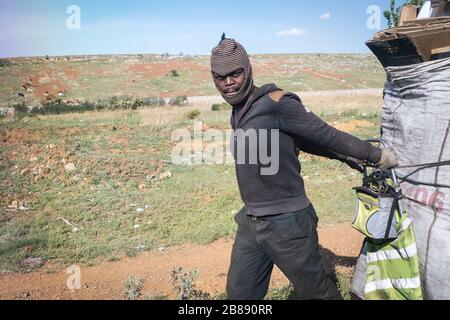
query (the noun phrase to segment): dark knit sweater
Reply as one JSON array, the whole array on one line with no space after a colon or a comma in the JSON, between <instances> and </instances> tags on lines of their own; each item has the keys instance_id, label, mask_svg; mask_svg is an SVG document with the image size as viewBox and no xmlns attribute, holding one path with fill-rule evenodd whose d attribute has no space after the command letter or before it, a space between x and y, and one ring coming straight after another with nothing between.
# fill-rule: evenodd
<instances>
[{"instance_id":1,"label":"dark knit sweater","mask_svg":"<svg viewBox=\"0 0 450 320\"><path fill-rule=\"evenodd\" d=\"M300 151L328 157L334 159L343 160L346 156L376 164L381 157L381 150L353 136L333 128L304 107L299 97L292 93L285 93L279 101L272 99L268 94L280 90L275 84L269 84L255 90L244 107L234 109L231 119L231 123L234 130L241 129L245 132L250 129L255 129L258 134L260 129L279 129L279 171L274 175L261 175L261 168L267 168L267 165L262 165L259 158L256 164L251 164L250 161L243 164L236 163L236 175L242 199L246 206L248 214L259 217L283 214L299 211L309 206L310 202L306 194L303 180L301 176L301 167L299 157ZM236 160L236 154L240 148L244 148L246 154L259 151L249 148L248 143L238 143L238 139L233 134L232 152Z\"/></svg>"}]
</instances>

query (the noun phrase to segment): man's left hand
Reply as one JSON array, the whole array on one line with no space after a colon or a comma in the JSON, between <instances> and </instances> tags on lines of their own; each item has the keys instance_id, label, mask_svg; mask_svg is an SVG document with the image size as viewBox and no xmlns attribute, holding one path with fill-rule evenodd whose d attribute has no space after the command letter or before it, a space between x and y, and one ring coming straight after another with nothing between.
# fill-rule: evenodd
<instances>
[{"instance_id":1,"label":"man's left hand","mask_svg":"<svg viewBox=\"0 0 450 320\"><path fill-rule=\"evenodd\" d=\"M399 165L398 160L397 154L393 148L389 148L387 149L383 149L381 158L377 164L376 165L376 166L385 171L389 170L398 166Z\"/></svg>"}]
</instances>

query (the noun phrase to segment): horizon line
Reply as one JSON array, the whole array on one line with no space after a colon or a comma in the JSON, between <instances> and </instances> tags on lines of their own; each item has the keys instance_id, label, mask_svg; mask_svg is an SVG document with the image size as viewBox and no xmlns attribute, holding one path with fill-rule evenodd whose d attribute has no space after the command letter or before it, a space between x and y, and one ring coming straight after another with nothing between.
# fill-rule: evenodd
<instances>
[{"instance_id":1,"label":"horizon line","mask_svg":"<svg viewBox=\"0 0 450 320\"><path fill-rule=\"evenodd\" d=\"M55 55L40 55L18 56L0 56L0 59L15 59L38 58L59 58L82 57L109 56L162 56L168 54L169 57L207 57L212 55L210 53L206 54L186 54L188 53L182 55L178 54L164 53L104 53L98 54L91 53L87 54L77 54ZM369 51L370 52L296 52L263 53L249 53L249 56L268 55L312 55L316 54L329 55L373 55L373 53Z\"/></svg>"}]
</instances>

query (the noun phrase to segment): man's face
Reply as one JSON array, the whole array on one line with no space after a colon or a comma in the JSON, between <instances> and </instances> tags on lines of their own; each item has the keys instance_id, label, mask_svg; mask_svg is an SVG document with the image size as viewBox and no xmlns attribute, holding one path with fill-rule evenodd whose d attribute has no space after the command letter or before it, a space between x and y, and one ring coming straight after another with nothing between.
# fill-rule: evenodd
<instances>
[{"instance_id":1,"label":"man's face","mask_svg":"<svg viewBox=\"0 0 450 320\"><path fill-rule=\"evenodd\" d=\"M239 69L227 75L220 75L214 72L213 73L213 78L216 85L220 92L225 96L229 98L232 98L236 96L245 82L245 74L243 69Z\"/></svg>"}]
</instances>

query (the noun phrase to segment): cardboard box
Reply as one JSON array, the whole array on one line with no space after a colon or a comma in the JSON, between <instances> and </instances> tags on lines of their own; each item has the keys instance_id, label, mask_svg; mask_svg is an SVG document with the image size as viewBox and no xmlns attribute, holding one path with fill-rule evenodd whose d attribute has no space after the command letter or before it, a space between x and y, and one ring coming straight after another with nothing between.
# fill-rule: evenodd
<instances>
[{"instance_id":1,"label":"cardboard box","mask_svg":"<svg viewBox=\"0 0 450 320\"><path fill-rule=\"evenodd\" d=\"M405 21L415 20L417 17L418 11L418 7L414 5L404 5L402 8L400 16L400 20L399 25L402 26L403 26Z\"/></svg>"},{"instance_id":2,"label":"cardboard box","mask_svg":"<svg viewBox=\"0 0 450 320\"><path fill-rule=\"evenodd\" d=\"M442 57L446 57L449 51L435 51L450 46L450 17L440 18L407 21L404 26L385 30L375 34L374 40L367 43L368 46L381 62L384 67L405 65L433 60Z\"/></svg>"},{"instance_id":3,"label":"cardboard box","mask_svg":"<svg viewBox=\"0 0 450 320\"><path fill-rule=\"evenodd\" d=\"M449 58L450 56L450 46L448 46L446 47L434 49L432 51L431 60L436 60L440 59Z\"/></svg>"},{"instance_id":4,"label":"cardboard box","mask_svg":"<svg viewBox=\"0 0 450 320\"><path fill-rule=\"evenodd\" d=\"M449 2L446 0L426 0L420 10L418 14L417 19L425 19L439 17L444 15L444 11L446 10L446 6Z\"/></svg>"},{"instance_id":5,"label":"cardboard box","mask_svg":"<svg viewBox=\"0 0 450 320\"><path fill-rule=\"evenodd\" d=\"M404 26L408 27L409 26L428 26L437 25L441 24L450 23L450 17L448 17L442 16L444 17L439 17L427 19L418 19L404 22Z\"/></svg>"},{"instance_id":6,"label":"cardboard box","mask_svg":"<svg viewBox=\"0 0 450 320\"><path fill-rule=\"evenodd\" d=\"M450 2L447 2L442 13L442 16L450 16Z\"/></svg>"},{"instance_id":7,"label":"cardboard box","mask_svg":"<svg viewBox=\"0 0 450 320\"><path fill-rule=\"evenodd\" d=\"M431 17L435 17L450 16L450 4L448 1L444 0L442 1L440 1L432 5L433 10L432 13Z\"/></svg>"},{"instance_id":8,"label":"cardboard box","mask_svg":"<svg viewBox=\"0 0 450 320\"><path fill-rule=\"evenodd\" d=\"M375 55L383 66L385 68L391 66L403 66L418 63L424 62L422 56L418 53L416 48L414 44L409 37L405 36L404 37L393 39L377 41L370 41L366 43L369 48Z\"/></svg>"},{"instance_id":9,"label":"cardboard box","mask_svg":"<svg viewBox=\"0 0 450 320\"><path fill-rule=\"evenodd\" d=\"M409 34L410 32L427 30L431 32L438 30L441 30L445 27L450 27L450 17L442 17L438 18L428 19L405 21L404 26L388 29L378 32L374 36L374 40L389 39L395 38L401 35Z\"/></svg>"},{"instance_id":10,"label":"cardboard box","mask_svg":"<svg viewBox=\"0 0 450 320\"><path fill-rule=\"evenodd\" d=\"M441 48L450 45L450 27L445 27L441 29L428 30L411 32L407 36L411 38L419 54L423 57L424 61L430 61L431 59L433 49Z\"/></svg>"}]
</instances>

